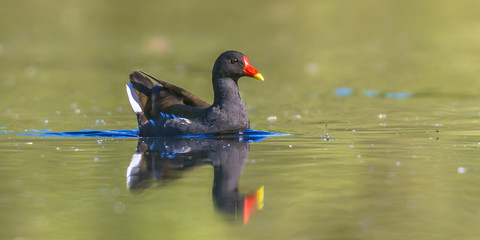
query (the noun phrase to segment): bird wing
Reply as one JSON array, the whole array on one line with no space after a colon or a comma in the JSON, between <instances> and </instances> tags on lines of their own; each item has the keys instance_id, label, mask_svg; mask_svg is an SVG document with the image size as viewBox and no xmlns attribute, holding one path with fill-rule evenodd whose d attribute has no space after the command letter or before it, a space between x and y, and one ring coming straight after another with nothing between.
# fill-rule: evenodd
<instances>
[{"instance_id":1,"label":"bird wing","mask_svg":"<svg viewBox=\"0 0 480 240\"><path fill-rule=\"evenodd\" d=\"M208 103L200 99L200 98L184 89L175 85L169 83L161 80L141 70L136 71L147 76L161 84L164 87L177 94L181 97L182 97L185 104L188 105L195 107L204 108L211 106L212 105Z\"/></svg>"},{"instance_id":2,"label":"bird wing","mask_svg":"<svg viewBox=\"0 0 480 240\"><path fill-rule=\"evenodd\" d=\"M158 79L149 74L140 70L133 72L130 76L130 82L127 86L127 92L131 104L134 111L140 116L144 115L146 119L142 119L141 122L146 120L159 118L162 114L173 114L179 117L193 119L201 117L205 109L211 105L184 89L164 81ZM154 84L147 76L159 83Z\"/></svg>"}]
</instances>

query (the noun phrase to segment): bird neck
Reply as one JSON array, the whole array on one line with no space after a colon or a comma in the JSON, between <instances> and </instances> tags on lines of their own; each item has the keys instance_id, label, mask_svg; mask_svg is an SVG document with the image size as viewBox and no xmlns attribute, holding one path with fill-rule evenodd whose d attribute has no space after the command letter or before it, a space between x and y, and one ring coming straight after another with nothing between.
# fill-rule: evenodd
<instances>
[{"instance_id":1,"label":"bird neck","mask_svg":"<svg viewBox=\"0 0 480 240\"><path fill-rule=\"evenodd\" d=\"M241 98L239 93L237 81L233 79L229 78L215 78L211 81L213 82L214 96L214 101L213 105L217 106L232 105L230 104L239 105L237 104L243 105L243 102Z\"/></svg>"}]
</instances>

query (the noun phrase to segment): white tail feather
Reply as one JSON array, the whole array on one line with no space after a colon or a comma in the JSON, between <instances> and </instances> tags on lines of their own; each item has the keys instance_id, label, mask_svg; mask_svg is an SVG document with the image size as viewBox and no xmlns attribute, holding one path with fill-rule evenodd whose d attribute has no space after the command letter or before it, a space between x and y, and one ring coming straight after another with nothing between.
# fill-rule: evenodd
<instances>
[{"instance_id":1,"label":"white tail feather","mask_svg":"<svg viewBox=\"0 0 480 240\"><path fill-rule=\"evenodd\" d=\"M143 111L135 94L133 91L133 88L130 82L126 84L126 89L129 101L132 108L134 112L138 114L138 113L142 113Z\"/></svg>"}]
</instances>

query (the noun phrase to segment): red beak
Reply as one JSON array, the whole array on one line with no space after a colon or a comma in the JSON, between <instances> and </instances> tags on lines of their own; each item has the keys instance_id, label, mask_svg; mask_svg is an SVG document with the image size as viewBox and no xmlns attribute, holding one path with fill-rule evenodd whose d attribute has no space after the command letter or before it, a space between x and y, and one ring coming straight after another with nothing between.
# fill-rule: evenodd
<instances>
[{"instance_id":1,"label":"red beak","mask_svg":"<svg viewBox=\"0 0 480 240\"><path fill-rule=\"evenodd\" d=\"M264 81L263 76L252 66L251 66L249 61L247 57L245 56L243 56L244 64L245 65L244 70L243 70L246 75L250 77L255 78L259 80Z\"/></svg>"}]
</instances>

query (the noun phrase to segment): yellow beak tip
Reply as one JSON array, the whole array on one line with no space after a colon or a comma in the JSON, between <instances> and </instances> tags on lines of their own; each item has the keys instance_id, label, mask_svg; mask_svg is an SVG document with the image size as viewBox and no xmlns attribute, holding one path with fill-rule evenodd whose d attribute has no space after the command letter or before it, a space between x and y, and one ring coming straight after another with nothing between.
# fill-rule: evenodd
<instances>
[{"instance_id":1,"label":"yellow beak tip","mask_svg":"<svg viewBox=\"0 0 480 240\"><path fill-rule=\"evenodd\" d=\"M264 80L263 76L259 73L256 74L252 77L261 81L265 81Z\"/></svg>"}]
</instances>

